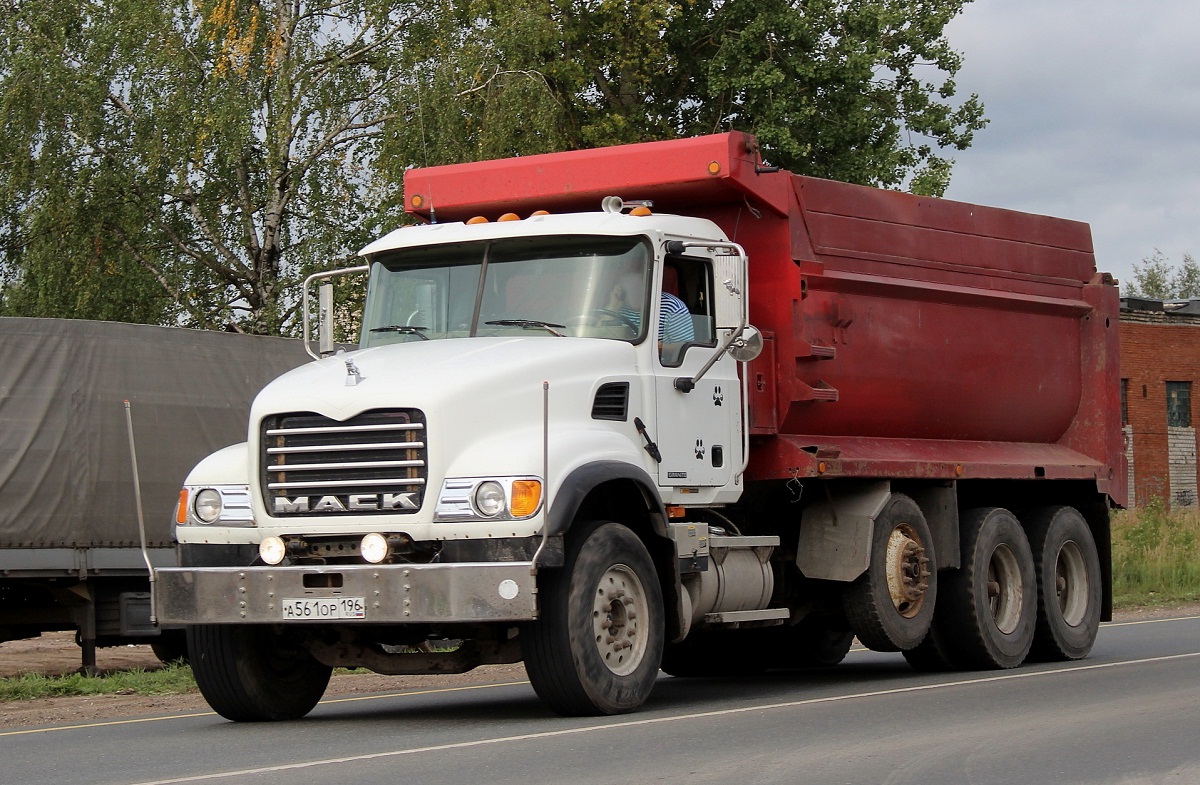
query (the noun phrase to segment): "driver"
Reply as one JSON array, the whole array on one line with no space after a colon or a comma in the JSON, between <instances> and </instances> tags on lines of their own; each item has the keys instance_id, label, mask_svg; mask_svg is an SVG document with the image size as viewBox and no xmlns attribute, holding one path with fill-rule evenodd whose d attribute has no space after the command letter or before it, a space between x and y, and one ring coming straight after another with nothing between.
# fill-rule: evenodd
<instances>
[{"instance_id":1,"label":"driver","mask_svg":"<svg viewBox=\"0 0 1200 785\"><path fill-rule=\"evenodd\" d=\"M670 293L663 291L660 296L660 316L658 334L659 342L668 344L688 342L694 340L694 329L690 312L681 299ZM641 305L643 301L644 279L640 274L628 273L620 278L613 288L606 309L619 314L632 324L640 327L641 319Z\"/></svg>"}]
</instances>

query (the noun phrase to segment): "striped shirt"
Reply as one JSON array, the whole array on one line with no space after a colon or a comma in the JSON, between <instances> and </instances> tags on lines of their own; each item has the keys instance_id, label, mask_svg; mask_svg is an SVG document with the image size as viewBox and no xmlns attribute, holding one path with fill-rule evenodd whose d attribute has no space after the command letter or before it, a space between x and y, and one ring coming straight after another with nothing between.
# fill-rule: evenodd
<instances>
[{"instance_id":1,"label":"striped shirt","mask_svg":"<svg viewBox=\"0 0 1200 785\"><path fill-rule=\"evenodd\" d=\"M686 305L676 296L663 291L660 300L659 340L665 343L681 343L694 341L694 329L691 315Z\"/></svg>"},{"instance_id":2,"label":"striped shirt","mask_svg":"<svg viewBox=\"0 0 1200 785\"><path fill-rule=\"evenodd\" d=\"M658 336L659 341L665 343L682 343L694 340L694 328L690 312L684 303L677 297L664 291L660 297L660 314ZM621 307L618 312L633 324L640 324L641 314L632 308Z\"/></svg>"}]
</instances>

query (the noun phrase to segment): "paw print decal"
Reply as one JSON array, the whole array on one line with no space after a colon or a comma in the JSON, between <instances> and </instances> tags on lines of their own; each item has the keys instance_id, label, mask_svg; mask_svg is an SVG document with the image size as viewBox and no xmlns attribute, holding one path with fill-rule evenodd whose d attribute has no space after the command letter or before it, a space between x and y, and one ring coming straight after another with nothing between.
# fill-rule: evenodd
<instances>
[{"instance_id":1,"label":"paw print decal","mask_svg":"<svg viewBox=\"0 0 1200 785\"><path fill-rule=\"evenodd\" d=\"M704 444L702 439L697 439L696 442L695 453L696 459L703 460L705 453L705 449Z\"/></svg>"},{"instance_id":2,"label":"paw print decal","mask_svg":"<svg viewBox=\"0 0 1200 785\"><path fill-rule=\"evenodd\" d=\"M722 390L720 386L714 386L713 399L714 406L722 406L724 397Z\"/></svg>"}]
</instances>

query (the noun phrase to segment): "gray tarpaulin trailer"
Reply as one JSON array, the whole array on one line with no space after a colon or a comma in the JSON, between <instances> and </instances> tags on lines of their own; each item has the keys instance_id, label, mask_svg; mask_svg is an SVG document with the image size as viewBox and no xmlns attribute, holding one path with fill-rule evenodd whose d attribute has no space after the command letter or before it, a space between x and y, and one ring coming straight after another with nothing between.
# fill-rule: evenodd
<instances>
[{"instance_id":1,"label":"gray tarpaulin trailer","mask_svg":"<svg viewBox=\"0 0 1200 785\"><path fill-rule=\"evenodd\" d=\"M95 646L155 642L160 653L171 652L175 642L150 624L149 573L141 552L125 402L130 401L150 559L156 567L173 565L173 513L183 478L200 459L219 448L245 440L250 402L267 381L308 360L299 340L130 324L54 319L0 318L0 642L37 636L46 631L77 629L85 668L95 664Z\"/></svg>"}]
</instances>

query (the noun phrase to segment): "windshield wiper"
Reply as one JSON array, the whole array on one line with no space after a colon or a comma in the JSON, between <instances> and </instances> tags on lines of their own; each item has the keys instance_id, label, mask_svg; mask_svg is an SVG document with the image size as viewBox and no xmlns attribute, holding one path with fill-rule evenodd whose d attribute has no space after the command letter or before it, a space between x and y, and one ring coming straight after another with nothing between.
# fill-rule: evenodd
<instances>
[{"instance_id":1,"label":"windshield wiper","mask_svg":"<svg viewBox=\"0 0 1200 785\"><path fill-rule=\"evenodd\" d=\"M543 329L552 334L559 337L565 337L563 333L558 332L555 328L565 328L565 325L536 320L526 319L503 319L484 322L488 325L509 326L515 326L527 328Z\"/></svg>"},{"instance_id":2,"label":"windshield wiper","mask_svg":"<svg viewBox=\"0 0 1200 785\"><path fill-rule=\"evenodd\" d=\"M430 328L422 326L400 325L390 325L386 326L371 328L369 332L396 332L406 334L416 335L423 340L429 341L431 339L422 333Z\"/></svg>"}]
</instances>

